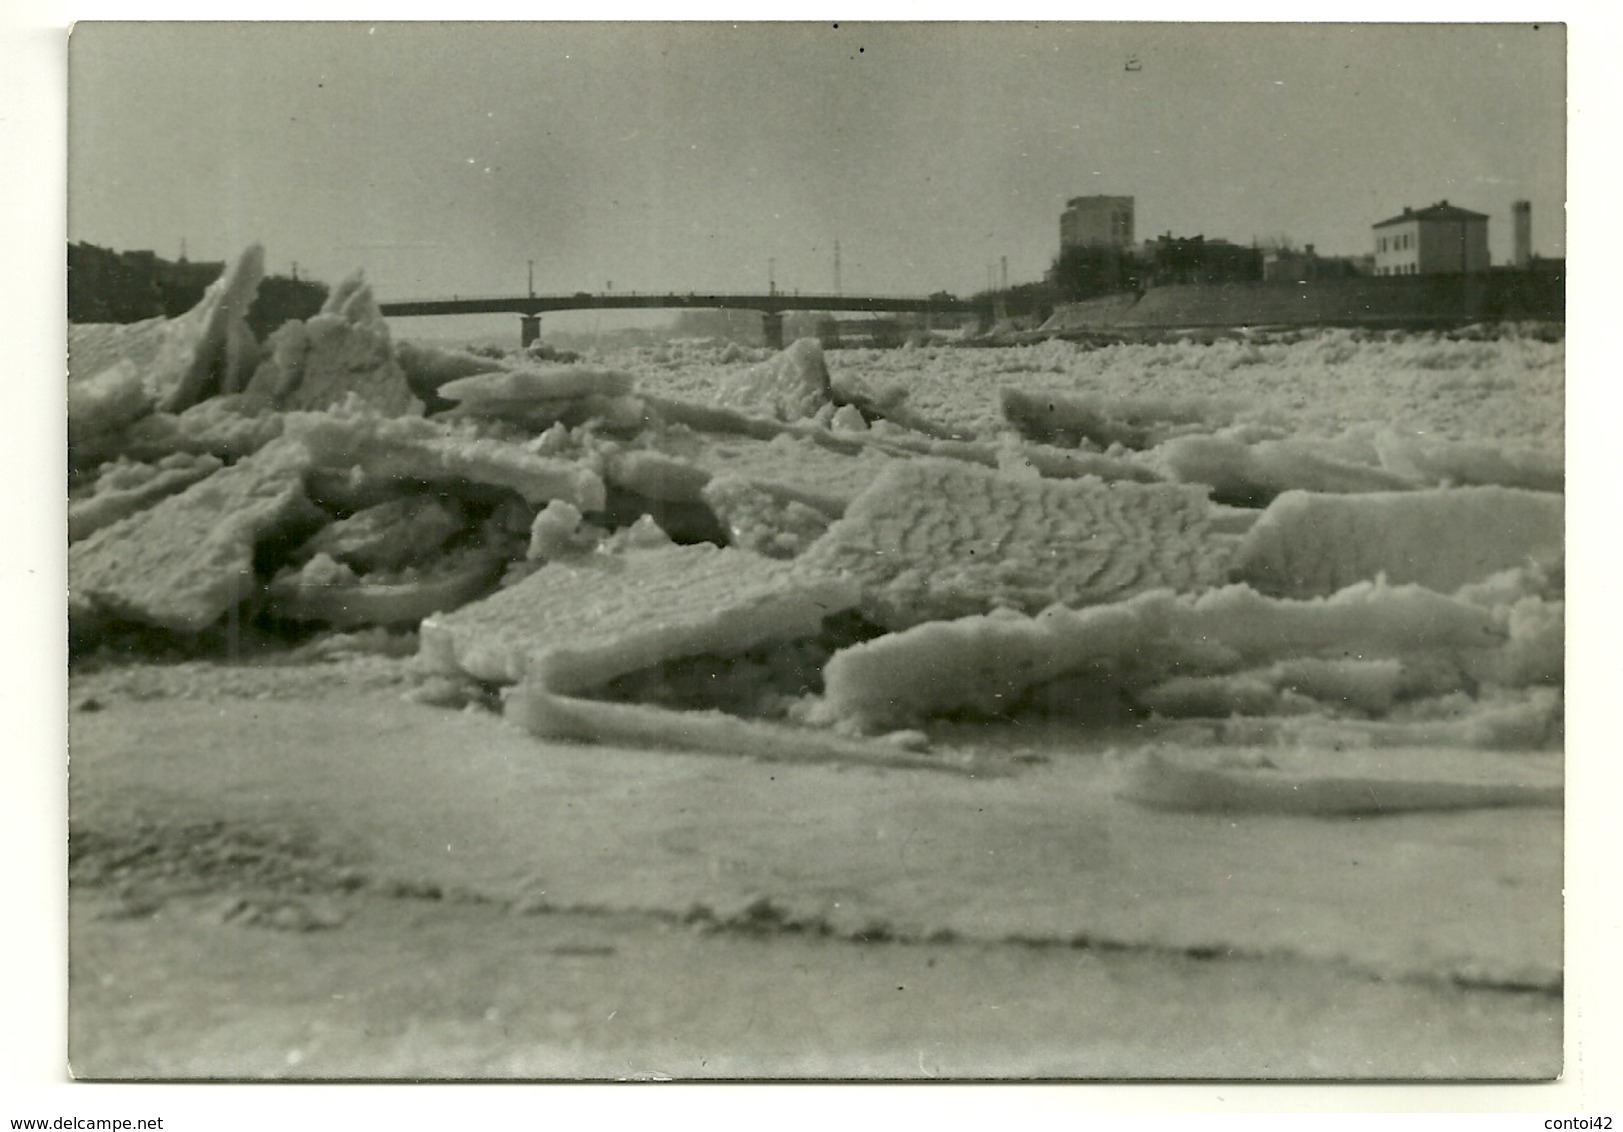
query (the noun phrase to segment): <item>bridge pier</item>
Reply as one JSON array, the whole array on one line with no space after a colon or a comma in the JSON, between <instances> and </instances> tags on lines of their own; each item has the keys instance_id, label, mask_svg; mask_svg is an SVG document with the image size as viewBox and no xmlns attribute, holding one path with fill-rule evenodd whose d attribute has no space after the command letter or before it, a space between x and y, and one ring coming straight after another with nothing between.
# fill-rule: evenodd
<instances>
[{"instance_id":1,"label":"bridge pier","mask_svg":"<svg viewBox=\"0 0 1623 1132\"><path fill-rule=\"evenodd\" d=\"M521 347L528 347L540 338L541 316L536 314L523 314L521 318Z\"/></svg>"},{"instance_id":2,"label":"bridge pier","mask_svg":"<svg viewBox=\"0 0 1623 1132\"><path fill-rule=\"evenodd\" d=\"M783 314L779 312L763 312L763 333L766 346L772 349L780 349L784 348L783 333Z\"/></svg>"}]
</instances>

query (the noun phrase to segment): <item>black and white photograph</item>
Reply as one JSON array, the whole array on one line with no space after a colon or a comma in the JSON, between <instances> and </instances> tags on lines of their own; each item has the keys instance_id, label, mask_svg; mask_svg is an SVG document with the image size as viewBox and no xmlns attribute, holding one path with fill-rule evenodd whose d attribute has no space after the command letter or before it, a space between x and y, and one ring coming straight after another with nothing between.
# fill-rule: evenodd
<instances>
[{"instance_id":1,"label":"black and white photograph","mask_svg":"<svg viewBox=\"0 0 1623 1132\"><path fill-rule=\"evenodd\" d=\"M1554 1082L1565 1073L1568 26L1562 23L820 22L79 22L66 42L67 1067L77 1081Z\"/></svg>"}]
</instances>

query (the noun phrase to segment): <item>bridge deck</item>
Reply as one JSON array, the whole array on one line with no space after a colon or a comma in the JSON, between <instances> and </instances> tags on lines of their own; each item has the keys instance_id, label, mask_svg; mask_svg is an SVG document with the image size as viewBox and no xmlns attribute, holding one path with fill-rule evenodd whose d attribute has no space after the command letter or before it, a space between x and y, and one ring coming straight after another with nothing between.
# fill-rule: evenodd
<instances>
[{"instance_id":1,"label":"bridge deck","mask_svg":"<svg viewBox=\"0 0 1623 1132\"><path fill-rule=\"evenodd\" d=\"M391 301L378 304L387 317L407 317L491 313L530 315L569 310L606 309L740 309L772 314L798 310L854 312L972 313L979 309L974 302L948 295L926 296L866 296L777 293L758 294L678 293L652 294L630 293L595 294L583 292L567 295L537 295Z\"/></svg>"}]
</instances>

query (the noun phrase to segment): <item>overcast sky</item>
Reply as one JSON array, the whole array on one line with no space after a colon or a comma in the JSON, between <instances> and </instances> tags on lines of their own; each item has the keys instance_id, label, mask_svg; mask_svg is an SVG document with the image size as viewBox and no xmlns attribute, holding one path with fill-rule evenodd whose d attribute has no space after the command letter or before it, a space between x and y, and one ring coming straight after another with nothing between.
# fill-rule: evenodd
<instances>
[{"instance_id":1,"label":"overcast sky","mask_svg":"<svg viewBox=\"0 0 1623 1132\"><path fill-rule=\"evenodd\" d=\"M1012 282L1038 278L1057 252L1059 215L1068 197L1099 193L1135 196L1139 239L1166 232L1249 241L1282 235L1330 254L1371 251L1371 223L1440 199L1488 214L1494 262L1509 258L1511 201L1532 201L1535 252L1564 256L1565 38L1559 25L866 24L157 24L78 24L70 42L70 239L173 256L221 260L256 239L266 245L272 270L303 272L331 282L362 266L382 299L522 292L532 258L537 291L757 289L773 269L780 289L831 290L837 238L845 293L978 290L1004 255Z\"/></svg>"}]
</instances>

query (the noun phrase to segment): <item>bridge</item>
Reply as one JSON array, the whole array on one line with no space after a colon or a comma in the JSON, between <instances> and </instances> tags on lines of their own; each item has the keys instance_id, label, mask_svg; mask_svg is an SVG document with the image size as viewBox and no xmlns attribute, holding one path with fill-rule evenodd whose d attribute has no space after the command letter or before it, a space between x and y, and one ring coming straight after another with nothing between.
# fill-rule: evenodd
<instances>
[{"instance_id":1,"label":"bridge","mask_svg":"<svg viewBox=\"0 0 1623 1132\"><path fill-rule=\"evenodd\" d=\"M541 314L558 311L615 309L741 309L761 312L766 343L776 349L783 346L783 314L788 311L948 314L980 313L981 305L943 292L927 296L861 296L826 294L806 294L772 291L756 294L696 293L577 292L569 295L537 295L387 301L378 304L384 317L415 317L498 313L517 313L521 320L521 344L527 346L540 337Z\"/></svg>"}]
</instances>

